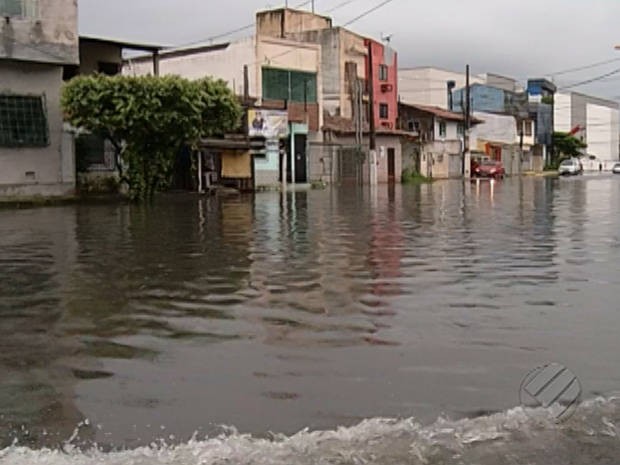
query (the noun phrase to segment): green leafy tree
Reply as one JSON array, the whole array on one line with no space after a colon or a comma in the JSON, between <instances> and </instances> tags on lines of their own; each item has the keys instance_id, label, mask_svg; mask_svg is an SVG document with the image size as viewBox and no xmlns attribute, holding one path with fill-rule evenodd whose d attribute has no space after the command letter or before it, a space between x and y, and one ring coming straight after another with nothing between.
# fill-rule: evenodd
<instances>
[{"instance_id":1,"label":"green leafy tree","mask_svg":"<svg viewBox=\"0 0 620 465\"><path fill-rule=\"evenodd\" d=\"M560 158L563 156L574 157L581 156L583 149L587 148L587 144L583 142L579 139L565 132L555 132L553 136L554 148L555 148L556 158Z\"/></svg>"},{"instance_id":2,"label":"green leafy tree","mask_svg":"<svg viewBox=\"0 0 620 465\"><path fill-rule=\"evenodd\" d=\"M222 133L237 128L242 110L234 96L223 81L208 79L191 81L175 76L158 77L148 76L137 77L92 75L76 77L67 83L63 91L62 102L67 119L73 125L104 137L111 141L115 148L117 165L122 182L127 184L131 199L150 199L155 193L166 189L169 185L176 156L184 145L193 145L202 137Z\"/></svg>"}]
</instances>

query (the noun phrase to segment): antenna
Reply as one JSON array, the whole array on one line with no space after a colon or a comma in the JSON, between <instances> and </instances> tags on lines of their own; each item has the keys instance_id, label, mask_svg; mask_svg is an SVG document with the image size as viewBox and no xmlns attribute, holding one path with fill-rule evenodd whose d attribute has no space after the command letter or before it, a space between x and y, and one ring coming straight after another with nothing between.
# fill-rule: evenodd
<instances>
[{"instance_id":1,"label":"antenna","mask_svg":"<svg viewBox=\"0 0 620 465\"><path fill-rule=\"evenodd\" d=\"M392 38L394 34L383 34L382 32L381 36L381 40L384 42L386 42L389 47Z\"/></svg>"}]
</instances>

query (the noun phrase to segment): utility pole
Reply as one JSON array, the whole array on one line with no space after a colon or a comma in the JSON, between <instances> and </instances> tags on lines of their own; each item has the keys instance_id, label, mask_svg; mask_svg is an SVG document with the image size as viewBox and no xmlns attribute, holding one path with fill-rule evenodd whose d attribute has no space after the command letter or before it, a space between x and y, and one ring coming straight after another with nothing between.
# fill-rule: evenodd
<instances>
[{"instance_id":1,"label":"utility pole","mask_svg":"<svg viewBox=\"0 0 620 465\"><path fill-rule=\"evenodd\" d=\"M370 170L369 175L369 181L371 185L376 184L376 137L375 114L374 89L374 72L372 46L372 41L368 40L368 66L367 75L368 73L369 111L370 115L369 120L369 147L370 151L369 156L369 166Z\"/></svg>"},{"instance_id":2,"label":"utility pole","mask_svg":"<svg viewBox=\"0 0 620 465\"><path fill-rule=\"evenodd\" d=\"M523 151L523 140L524 136L523 127L523 122L522 120L520 124L519 139L519 152L518 169L518 173L520 177L522 174Z\"/></svg>"},{"instance_id":3,"label":"utility pole","mask_svg":"<svg viewBox=\"0 0 620 465\"><path fill-rule=\"evenodd\" d=\"M312 0L311 3L311 10L314 15L315 12L315 0Z\"/></svg>"},{"instance_id":4,"label":"utility pole","mask_svg":"<svg viewBox=\"0 0 620 465\"><path fill-rule=\"evenodd\" d=\"M462 174L465 178L466 172L466 160L469 153L470 133L471 120L470 116L471 112L470 103L470 69L469 65L466 65L466 91L465 114L465 120L464 143L464 151L462 159Z\"/></svg>"}]
</instances>

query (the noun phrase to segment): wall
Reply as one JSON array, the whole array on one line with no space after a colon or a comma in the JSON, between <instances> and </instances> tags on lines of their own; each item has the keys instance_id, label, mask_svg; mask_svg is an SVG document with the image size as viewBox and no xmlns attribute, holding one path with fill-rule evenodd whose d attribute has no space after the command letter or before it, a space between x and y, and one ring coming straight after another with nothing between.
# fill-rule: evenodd
<instances>
[{"instance_id":1,"label":"wall","mask_svg":"<svg viewBox=\"0 0 620 465\"><path fill-rule=\"evenodd\" d=\"M571 131L573 127L572 112L572 100L570 94L561 94L559 93L555 95L554 102L554 131L567 132Z\"/></svg>"},{"instance_id":2,"label":"wall","mask_svg":"<svg viewBox=\"0 0 620 465\"><path fill-rule=\"evenodd\" d=\"M122 53L122 49L120 46L103 42L90 41L81 39L80 42L80 74L92 74L99 71L99 62L115 63L121 66L123 61Z\"/></svg>"},{"instance_id":3,"label":"wall","mask_svg":"<svg viewBox=\"0 0 620 465\"><path fill-rule=\"evenodd\" d=\"M513 92L519 91L518 84L516 80L512 78L499 75L491 73L484 74L485 80L485 84L491 86L503 89L508 91Z\"/></svg>"},{"instance_id":4,"label":"wall","mask_svg":"<svg viewBox=\"0 0 620 465\"><path fill-rule=\"evenodd\" d=\"M79 54L77 26L77 0L38 0L38 17L23 18L19 17L12 17L8 22L3 19L0 24L0 58L7 58L17 60L59 64L79 64Z\"/></svg>"},{"instance_id":5,"label":"wall","mask_svg":"<svg viewBox=\"0 0 620 465\"><path fill-rule=\"evenodd\" d=\"M249 92L251 96L257 96L260 92L260 85L257 88L256 67L252 66L256 61L256 46L254 38L250 37L239 41L211 46L206 46L172 50L160 53L160 75L176 74L189 79L196 79L211 76L225 80L230 88L241 96L243 92L244 73L243 68L244 64L249 65ZM132 75L148 75L154 73L151 55L128 61L123 68L123 74Z\"/></svg>"},{"instance_id":6,"label":"wall","mask_svg":"<svg viewBox=\"0 0 620 465\"><path fill-rule=\"evenodd\" d=\"M374 112L375 124L377 128L386 127L390 129L395 129L397 124L398 112L398 69L397 52L387 48L382 44L366 38L365 43L367 47L370 43L370 49L372 54L374 99ZM388 68L388 73L387 80L383 81L379 80L379 70L381 65L386 65ZM382 119L380 116L380 104L388 104L388 118ZM381 90L384 85L391 86L390 90L385 91ZM365 69L369 69L368 63Z\"/></svg>"},{"instance_id":7,"label":"wall","mask_svg":"<svg viewBox=\"0 0 620 465\"><path fill-rule=\"evenodd\" d=\"M483 121L483 123L473 126L470 133L470 146L472 150L479 151L483 151L484 144L488 142L511 145L515 144L518 139L515 117L508 115L501 115L483 112L473 112L474 117Z\"/></svg>"},{"instance_id":8,"label":"wall","mask_svg":"<svg viewBox=\"0 0 620 465\"><path fill-rule=\"evenodd\" d=\"M451 80L455 81L455 90L466 86L465 74L429 67L418 68L402 69L398 70L398 79L400 98L405 103L415 103L441 107L448 110L448 103L447 82ZM470 76L470 84L483 83L485 79L475 76Z\"/></svg>"},{"instance_id":9,"label":"wall","mask_svg":"<svg viewBox=\"0 0 620 465\"><path fill-rule=\"evenodd\" d=\"M293 34L307 31L331 28L332 22L330 18L318 15L311 12L291 9L278 9L266 11L256 13L256 31L257 35L285 38L289 34Z\"/></svg>"},{"instance_id":10,"label":"wall","mask_svg":"<svg viewBox=\"0 0 620 465\"><path fill-rule=\"evenodd\" d=\"M461 176L462 171L461 156L462 145L460 141L434 141L423 144L421 153L420 170L421 174L427 177L437 179L444 179Z\"/></svg>"},{"instance_id":11,"label":"wall","mask_svg":"<svg viewBox=\"0 0 620 465\"><path fill-rule=\"evenodd\" d=\"M588 155L594 155L600 160L618 160L619 142L619 123L618 110L592 104L587 104L587 134L586 139L588 144L587 151Z\"/></svg>"},{"instance_id":12,"label":"wall","mask_svg":"<svg viewBox=\"0 0 620 465\"><path fill-rule=\"evenodd\" d=\"M313 30L300 33L287 33L287 38L299 41L312 43L320 45L321 51L321 61L320 65L323 88L323 109L333 116L341 116L347 118L353 118L351 87L346 74L346 63L350 62L356 65L358 79L366 79L365 57L367 53L363 37L345 29L337 27L329 29Z\"/></svg>"},{"instance_id":13,"label":"wall","mask_svg":"<svg viewBox=\"0 0 620 465\"><path fill-rule=\"evenodd\" d=\"M389 182L388 163L388 149L393 148L395 152L395 183L400 183L402 178L403 161L402 160L402 150L400 136L395 135L378 134L376 139L377 147L377 182L380 184L385 184ZM334 144L346 147L355 147L355 135L333 135L329 138ZM369 175L368 154L366 159L362 167L363 182L368 184ZM367 148L369 143L368 137L365 135L362 141L362 146Z\"/></svg>"},{"instance_id":14,"label":"wall","mask_svg":"<svg viewBox=\"0 0 620 465\"><path fill-rule=\"evenodd\" d=\"M65 195L73 193L75 186L75 179L72 140L66 136L63 144L63 124L60 103L60 90L62 83L62 66L0 61L0 91L26 95L45 95L50 145L40 148L12 148L0 147L0 195ZM34 172L34 179L27 177L26 172Z\"/></svg>"},{"instance_id":15,"label":"wall","mask_svg":"<svg viewBox=\"0 0 620 465\"><path fill-rule=\"evenodd\" d=\"M434 120L434 140L440 141L441 140L458 140L462 137L458 133L458 123L453 121L445 121L440 119L436 117ZM446 123L446 135L442 137L440 134L440 125L442 121Z\"/></svg>"}]
</instances>

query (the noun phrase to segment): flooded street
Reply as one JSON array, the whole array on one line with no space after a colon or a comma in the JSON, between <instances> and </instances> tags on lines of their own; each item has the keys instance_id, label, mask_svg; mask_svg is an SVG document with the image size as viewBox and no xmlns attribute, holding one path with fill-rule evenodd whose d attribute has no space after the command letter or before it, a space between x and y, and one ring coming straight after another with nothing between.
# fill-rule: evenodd
<instances>
[{"instance_id":1,"label":"flooded street","mask_svg":"<svg viewBox=\"0 0 620 465\"><path fill-rule=\"evenodd\" d=\"M67 442L98 445L104 449L133 449L159 440L189 448L188 457L217 447L204 442L192 449L190 437L227 433L239 438L234 447L280 457L263 442L253 443L233 431L270 439L269 432L291 435L303 429L333 432L319 441L310 432L287 439L291 450L338 445L336 427L346 426L348 442L357 434L361 445L384 434L394 438L373 451L386 459L368 463L415 463L425 451L411 452L411 443L428 434L407 422L412 418L429 429L441 415L468 430L518 406L520 381L533 368L548 361L565 364L581 379L585 400L620 390L620 313L617 290L620 284L620 178L609 175L562 179L540 178L509 179L496 183L439 182L432 185L381 187L375 193L347 188L216 198L168 195L149 207L111 204L0 211L0 449L14 442L34 450ZM609 421L620 426L620 407L610 404ZM350 458L328 461L332 450L320 452L326 463L359 463ZM487 457L477 449L468 458ZM571 451L560 438L563 454Z\"/></svg>"}]
</instances>

